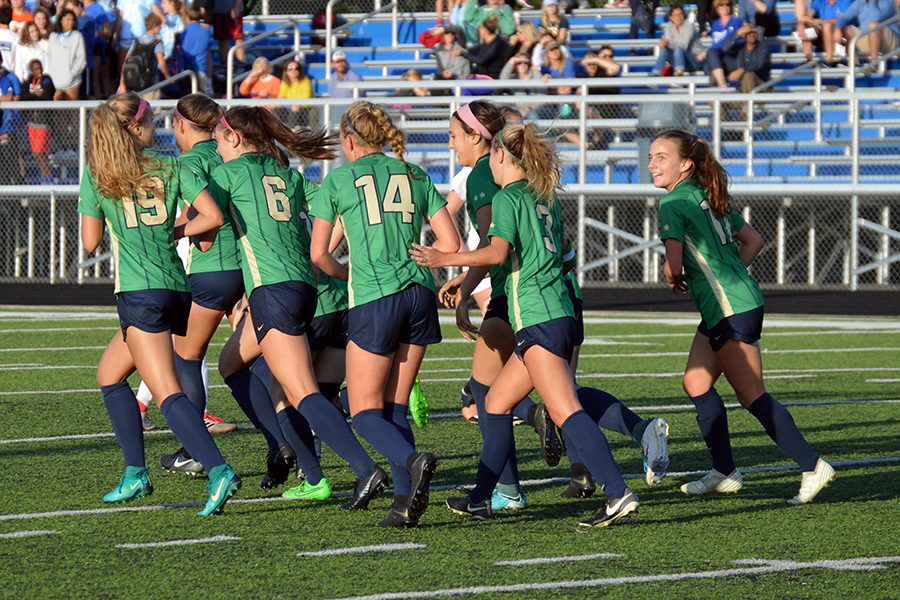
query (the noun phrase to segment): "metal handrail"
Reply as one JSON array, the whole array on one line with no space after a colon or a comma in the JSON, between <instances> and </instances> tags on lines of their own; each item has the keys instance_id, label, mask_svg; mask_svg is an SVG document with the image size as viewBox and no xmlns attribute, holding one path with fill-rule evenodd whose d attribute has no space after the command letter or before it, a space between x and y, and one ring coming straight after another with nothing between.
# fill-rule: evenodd
<instances>
[{"instance_id":1,"label":"metal handrail","mask_svg":"<svg viewBox=\"0 0 900 600\"><path fill-rule=\"evenodd\" d=\"M157 83L137 92L140 96L163 88L186 77L189 77L191 81L191 93L197 93L198 89L198 77L196 72L192 70L185 70L167 79Z\"/></svg>"},{"instance_id":2,"label":"metal handrail","mask_svg":"<svg viewBox=\"0 0 900 600\"><path fill-rule=\"evenodd\" d=\"M376 15L390 11L392 15L391 48L396 47L398 42L398 2L395 1L385 6L376 6L375 10L353 21L347 23L335 29L332 25L333 13L334 4L339 0L329 0L326 6L326 35L325 72L325 81L331 80L331 57L334 45L333 36L336 32L348 29L353 25L364 21Z\"/></svg>"},{"instance_id":3,"label":"metal handrail","mask_svg":"<svg viewBox=\"0 0 900 600\"><path fill-rule=\"evenodd\" d=\"M241 42L236 44L229 49L226 59L226 98L231 100L234 96L234 55L237 49L249 46L259 41L276 35L289 28L293 28L294 32L294 53L300 53L300 26L299 22L293 19L287 19L288 22L276 28L259 34Z\"/></svg>"},{"instance_id":4,"label":"metal handrail","mask_svg":"<svg viewBox=\"0 0 900 600\"><path fill-rule=\"evenodd\" d=\"M851 40L848 52L848 60L849 72L846 85L847 89L851 92L855 91L856 69L856 61L857 45L860 39L868 36L872 33L887 28L896 23L900 22L900 13L891 18L879 23L877 26L862 34L862 32ZM882 56L877 60L875 64L883 64L888 57Z\"/></svg>"},{"instance_id":5,"label":"metal handrail","mask_svg":"<svg viewBox=\"0 0 900 600\"><path fill-rule=\"evenodd\" d=\"M532 80L494 80L464 79L463 80L383 81L363 81L338 83L339 87L361 90L402 89L422 88L434 90L463 89L477 90L510 89L534 89L537 83ZM698 84L708 84L708 76L681 76L679 77L627 77L587 79L565 78L553 79L546 83L542 81L537 82L538 87L548 88L589 86L601 88L642 87L673 87L687 90L692 94Z\"/></svg>"},{"instance_id":6,"label":"metal handrail","mask_svg":"<svg viewBox=\"0 0 900 600\"><path fill-rule=\"evenodd\" d=\"M820 62L817 58L813 58L796 67L793 68L786 72L783 72L778 78L767 81L752 89L749 93L757 93L773 87L779 83L799 72L802 71L813 68Z\"/></svg>"}]
</instances>

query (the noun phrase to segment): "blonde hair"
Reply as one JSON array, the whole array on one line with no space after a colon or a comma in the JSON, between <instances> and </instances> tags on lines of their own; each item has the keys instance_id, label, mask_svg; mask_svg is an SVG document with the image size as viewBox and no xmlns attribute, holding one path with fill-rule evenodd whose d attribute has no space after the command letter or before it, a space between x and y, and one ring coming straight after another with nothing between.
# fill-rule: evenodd
<instances>
[{"instance_id":1,"label":"blonde hair","mask_svg":"<svg viewBox=\"0 0 900 600\"><path fill-rule=\"evenodd\" d=\"M519 29L521 32L521 37L529 42L531 46L539 42L541 37L537 27L532 21L524 21L519 24Z\"/></svg>"},{"instance_id":2,"label":"blonde hair","mask_svg":"<svg viewBox=\"0 0 900 600\"><path fill-rule=\"evenodd\" d=\"M550 204L554 203L556 190L560 187L560 177L559 156L549 141L540 134L533 124L512 124L506 126L494 139L493 148L503 148L512 159L522 167L525 172L529 187L541 199L545 200Z\"/></svg>"},{"instance_id":3,"label":"blonde hair","mask_svg":"<svg viewBox=\"0 0 900 600\"><path fill-rule=\"evenodd\" d=\"M87 152L88 164L94 185L101 194L115 200L128 197L137 192L162 194L159 179L150 172L161 170L162 164L159 159L143 152L145 147L128 129L139 110L142 100L137 94L130 92L113 96L94 110L91 116ZM146 110L141 122L152 120L152 111Z\"/></svg>"},{"instance_id":4,"label":"blonde hair","mask_svg":"<svg viewBox=\"0 0 900 600\"><path fill-rule=\"evenodd\" d=\"M406 139L405 133L396 127L391 118L382 107L365 101L359 101L350 106L342 116L340 129L343 136L355 135L364 143L380 150L387 144L391 146L397 159L406 165L408 172L410 169L404 158L406 151L405 143Z\"/></svg>"}]
</instances>

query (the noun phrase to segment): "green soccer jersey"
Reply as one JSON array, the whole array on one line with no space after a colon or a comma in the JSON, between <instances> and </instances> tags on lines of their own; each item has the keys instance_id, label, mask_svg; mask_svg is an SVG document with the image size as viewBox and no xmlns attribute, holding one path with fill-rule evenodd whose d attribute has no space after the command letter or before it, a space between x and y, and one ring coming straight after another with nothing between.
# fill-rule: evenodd
<instances>
[{"instance_id":1,"label":"green soccer jersey","mask_svg":"<svg viewBox=\"0 0 900 600\"><path fill-rule=\"evenodd\" d=\"M569 239L564 242L563 258L564 270L569 269L566 276L573 288L575 296L578 300L583 300L583 294L578 281L576 269L574 267L577 261L577 254L574 247ZM559 222L562 222L561 217Z\"/></svg>"},{"instance_id":2,"label":"green soccer jersey","mask_svg":"<svg viewBox=\"0 0 900 600\"><path fill-rule=\"evenodd\" d=\"M201 252L195 245L191 244L186 267L187 274L191 274L241 269L240 254L227 207L228 199L218 188L213 196L224 216L224 223L219 229L212 247L205 252ZM216 151L216 141L210 140L197 143L189 150L180 155L177 159L181 169L187 169L203 181L209 182L213 170L224 163Z\"/></svg>"},{"instance_id":3,"label":"green soccer jersey","mask_svg":"<svg viewBox=\"0 0 900 600\"><path fill-rule=\"evenodd\" d=\"M184 202L191 203L206 186L206 182L188 172L178 169L175 158L146 150L159 161L159 167L151 171L162 192L161 197L150 193L135 193L129 198L114 199L103 195L96 189L89 167L85 168L81 181L78 208L80 213L105 220L109 232L115 265L115 293L153 289L164 289L182 292L190 291L183 264L177 253L174 238L174 226L177 205Z\"/></svg>"},{"instance_id":4,"label":"green soccer jersey","mask_svg":"<svg viewBox=\"0 0 900 600\"><path fill-rule=\"evenodd\" d=\"M318 299L315 315L315 317L323 316L348 309L348 301L347 282L329 276L320 271L317 285Z\"/></svg>"},{"instance_id":5,"label":"green soccer jersey","mask_svg":"<svg viewBox=\"0 0 900 600\"><path fill-rule=\"evenodd\" d=\"M500 188L495 182L490 168L489 154L479 158L466 179L466 207L470 222L474 228L478 230L477 213L482 207L491 205L494 197ZM505 286L508 273L508 264L494 266L490 269L491 287L492 285L491 298L506 295Z\"/></svg>"},{"instance_id":6,"label":"green soccer jersey","mask_svg":"<svg viewBox=\"0 0 900 600\"><path fill-rule=\"evenodd\" d=\"M409 164L410 174L405 163L381 153L372 153L331 171L322 183L321 200L313 203L311 214L332 223L340 216L343 223L350 256L350 275L348 284L349 304L351 308L394 294L416 283L435 291L435 285L430 271L411 260L408 253L413 242L419 243L423 217L433 217L446 203L434 187L429 176L418 166Z\"/></svg>"},{"instance_id":7,"label":"green soccer jersey","mask_svg":"<svg viewBox=\"0 0 900 600\"><path fill-rule=\"evenodd\" d=\"M215 193L223 193L229 200L228 208L241 252L241 260L245 289L249 297L257 287L291 281L300 281L316 287L309 255L310 236L309 232L308 203L318 192L318 188L297 171L282 165L273 157L260 153L247 153L214 169L210 188Z\"/></svg>"},{"instance_id":8,"label":"green soccer jersey","mask_svg":"<svg viewBox=\"0 0 900 600\"><path fill-rule=\"evenodd\" d=\"M660 200L659 219L662 240L675 239L684 245L683 261L686 281L693 300L707 326L711 328L724 318L763 306L764 302L758 283L748 272L741 258L734 235L746 224L740 214L731 209L726 217L716 216L709 206L706 193L694 180L687 180L677 185L675 189Z\"/></svg>"},{"instance_id":9,"label":"green soccer jersey","mask_svg":"<svg viewBox=\"0 0 900 600\"><path fill-rule=\"evenodd\" d=\"M506 283L506 292L509 299L509 317L516 331L558 318L575 316L574 309L564 284L562 256L563 239L562 222L558 199L551 204L537 198L525 181L518 181L508 185L497 194L492 205L492 222L489 235L500 237L512 244L509 259L510 273Z\"/></svg>"}]
</instances>

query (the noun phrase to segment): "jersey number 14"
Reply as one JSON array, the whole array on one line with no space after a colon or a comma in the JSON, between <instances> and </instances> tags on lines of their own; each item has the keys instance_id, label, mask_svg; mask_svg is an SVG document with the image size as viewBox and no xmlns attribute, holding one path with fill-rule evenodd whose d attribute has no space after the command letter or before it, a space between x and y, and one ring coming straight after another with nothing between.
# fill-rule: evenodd
<instances>
[{"instance_id":1,"label":"jersey number 14","mask_svg":"<svg viewBox=\"0 0 900 600\"><path fill-rule=\"evenodd\" d=\"M394 174L390 175L383 199L379 199L374 176L368 174L358 177L354 182L355 188L363 190L367 217L369 225L377 225L382 223L384 213L401 213L402 223L411 224L415 213L415 208L408 176L404 174Z\"/></svg>"}]
</instances>

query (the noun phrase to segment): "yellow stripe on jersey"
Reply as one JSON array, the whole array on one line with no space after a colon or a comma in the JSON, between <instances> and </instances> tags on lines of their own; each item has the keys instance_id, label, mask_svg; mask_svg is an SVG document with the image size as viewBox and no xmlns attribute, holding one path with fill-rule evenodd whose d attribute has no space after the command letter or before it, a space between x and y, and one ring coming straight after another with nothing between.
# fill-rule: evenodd
<instances>
[{"instance_id":1,"label":"yellow stripe on jersey","mask_svg":"<svg viewBox=\"0 0 900 600\"><path fill-rule=\"evenodd\" d=\"M189 241L187 256L185 264L185 268L186 274L190 275L190 270L191 266L194 246L193 243Z\"/></svg>"},{"instance_id":2,"label":"yellow stripe on jersey","mask_svg":"<svg viewBox=\"0 0 900 600\"><path fill-rule=\"evenodd\" d=\"M107 228L109 232L111 243L111 248L114 260L115 276L114 293L118 293L120 288L120 271L119 248L119 241L114 232L112 225L108 219L106 219Z\"/></svg>"},{"instance_id":3,"label":"yellow stripe on jersey","mask_svg":"<svg viewBox=\"0 0 900 600\"><path fill-rule=\"evenodd\" d=\"M348 268L348 283L347 287L348 295L348 308L355 308L355 300L352 282L352 276L353 272L350 266L352 262L348 260L347 266ZM340 224L343 231L343 236L344 236L348 251L348 259L349 257L350 241L348 235L348 229L343 225L342 215L338 214L336 217L335 224Z\"/></svg>"},{"instance_id":4,"label":"yellow stripe on jersey","mask_svg":"<svg viewBox=\"0 0 900 600\"><path fill-rule=\"evenodd\" d=\"M242 230L240 223L239 215L233 204L229 204L230 211L232 216L232 223L245 251L247 261L247 266L250 270L253 282L254 289L262 285L261 277L256 258L248 239L246 232ZM247 290L248 295L253 290Z\"/></svg>"},{"instance_id":5,"label":"yellow stripe on jersey","mask_svg":"<svg viewBox=\"0 0 900 600\"><path fill-rule=\"evenodd\" d=\"M724 317L729 317L735 314L724 290L717 278L703 256L693 242L689 236L685 235L685 243L703 272L708 283L722 311Z\"/></svg>"},{"instance_id":6,"label":"yellow stripe on jersey","mask_svg":"<svg viewBox=\"0 0 900 600\"><path fill-rule=\"evenodd\" d=\"M515 250L511 250L509 255L511 263L511 270L513 297L513 308L516 331L522 330L523 326L521 315L519 299L520 264Z\"/></svg>"}]
</instances>

